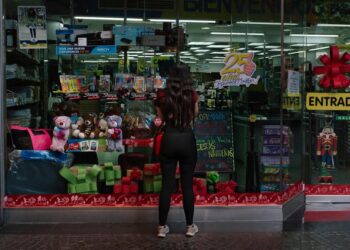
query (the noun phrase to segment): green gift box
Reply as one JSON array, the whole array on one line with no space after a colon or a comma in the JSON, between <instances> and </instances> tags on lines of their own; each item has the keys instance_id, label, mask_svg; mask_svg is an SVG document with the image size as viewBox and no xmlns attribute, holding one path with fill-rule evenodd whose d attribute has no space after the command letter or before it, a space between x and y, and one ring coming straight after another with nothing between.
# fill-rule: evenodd
<instances>
[{"instance_id":1,"label":"green gift box","mask_svg":"<svg viewBox=\"0 0 350 250\"><path fill-rule=\"evenodd\" d=\"M101 171L101 167L94 165L93 167L79 166L74 166L70 168L64 167L59 171L60 175L68 181L68 193L90 194L94 194L97 193L97 177L98 175Z\"/></svg>"},{"instance_id":2,"label":"green gift box","mask_svg":"<svg viewBox=\"0 0 350 250\"><path fill-rule=\"evenodd\" d=\"M143 189L144 193L153 193L153 176L144 176L143 183Z\"/></svg>"},{"instance_id":3,"label":"green gift box","mask_svg":"<svg viewBox=\"0 0 350 250\"><path fill-rule=\"evenodd\" d=\"M121 179L122 175L121 168L119 165L113 165L113 163L105 163L102 168L102 170L99 176L99 181L105 181L106 186L113 186L115 183L115 181Z\"/></svg>"},{"instance_id":4,"label":"green gift box","mask_svg":"<svg viewBox=\"0 0 350 250\"><path fill-rule=\"evenodd\" d=\"M161 175L157 175L153 177L153 192L155 193L159 193L161 192L162 184L162 177Z\"/></svg>"}]
</instances>

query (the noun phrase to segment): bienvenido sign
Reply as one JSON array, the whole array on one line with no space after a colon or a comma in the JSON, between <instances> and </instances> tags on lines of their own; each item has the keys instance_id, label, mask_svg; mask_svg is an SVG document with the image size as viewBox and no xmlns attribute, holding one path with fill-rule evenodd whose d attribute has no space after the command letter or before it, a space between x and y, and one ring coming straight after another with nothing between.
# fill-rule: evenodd
<instances>
[{"instance_id":1,"label":"bienvenido sign","mask_svg":"<svg viewBox=\"0 0 350 250\"><path fill-rule=\"evenodd\" d=\"M309 110L334 110L332 111L339 110L350 110L350 93L308 93L306 99L306 108Z\"/></svg>"}]
</instances>

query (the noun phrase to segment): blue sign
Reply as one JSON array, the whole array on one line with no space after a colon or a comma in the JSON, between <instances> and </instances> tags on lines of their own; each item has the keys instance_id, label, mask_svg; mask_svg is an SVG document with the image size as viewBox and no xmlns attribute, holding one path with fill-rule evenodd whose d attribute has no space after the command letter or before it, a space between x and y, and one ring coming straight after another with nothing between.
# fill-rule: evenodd
<instances>
[{"instance_id":1,"label":"blue sign","mask_svg":"<svg viewBox=\"0 0 350 250\"><path fill-rule=\"evenodd\" d=\"M116 54L117 52L117 47L114 45L102 45L98 46L56 46L56 55L63 55L82 54L90 54L99 55L112 54Z\"/></svg>"}]
</instances>

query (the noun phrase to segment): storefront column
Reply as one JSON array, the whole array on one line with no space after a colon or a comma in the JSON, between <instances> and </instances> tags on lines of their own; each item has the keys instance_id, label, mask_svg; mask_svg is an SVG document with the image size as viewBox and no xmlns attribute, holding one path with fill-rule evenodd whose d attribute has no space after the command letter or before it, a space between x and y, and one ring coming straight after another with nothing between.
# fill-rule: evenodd
<instances>
[{"instance_id":1,"label":"storefront column","mask_svg":"<svg viewBox=\"0 0 350 250\"><path fill-rule=\"evenodd\" d=\"M0 226L4 224L4 207L5 185L5 166L6 158L5 150L6 132L5 125L6 105L5 101L6 95L6 86L4 70L6 57L5 49L4 28L4 1L0 1L0 11L1 15L0 24Z\"/></svg>"}]
</instances>

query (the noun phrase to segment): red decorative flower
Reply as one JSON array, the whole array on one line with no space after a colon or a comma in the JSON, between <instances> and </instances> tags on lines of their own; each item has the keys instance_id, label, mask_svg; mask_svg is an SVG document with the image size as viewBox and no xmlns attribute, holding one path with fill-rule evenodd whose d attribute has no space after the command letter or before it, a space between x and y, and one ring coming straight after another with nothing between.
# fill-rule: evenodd
<instances>
[{"instance_id":1,"label":"red decorative flower","mask_svg":"<svg viewBox=\"0 0 350 250\"><path fill-rule=\"evenodd\" d=\"M324 77L320 81L319 85L323 88L329 89L330 88L340 89L347 88L350 84L350 80L344 74L350 72L350 64L347 63L350 61L350 54L346 52L340 58L339 49L337 46L333 45L330 48L330 55L324 55L320 57L320 61L325 65L323 66L317 66L313 68L313 73L317 75L324 74Z\"/></svg>"}]
</instances>

